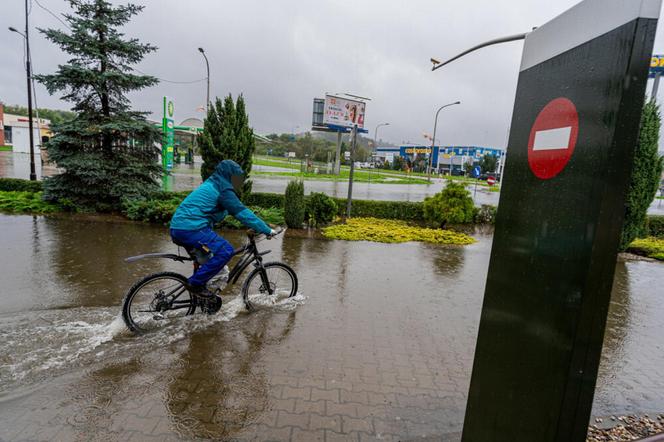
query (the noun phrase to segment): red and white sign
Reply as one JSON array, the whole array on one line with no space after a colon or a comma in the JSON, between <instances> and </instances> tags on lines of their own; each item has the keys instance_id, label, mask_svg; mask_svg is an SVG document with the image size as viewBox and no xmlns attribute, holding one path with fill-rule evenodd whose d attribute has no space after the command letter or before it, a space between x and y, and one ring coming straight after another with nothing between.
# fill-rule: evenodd
<instances>
[{"instance_id":1,"label":"red and white sign","mask_svg":"<svg viewBox=\"0 0 664 442\"><path fill-rule=\"evenodd\" d=\"M541 179L551 179L560 173L568 163L574 151L578 138L579 122L577 110L573 102L566 98L560 97L549 102L539 113L531 129L528 145L528 161L530 168L534 175Z\"/></svg>"},{"instance_id":2,"label":"red and white sign","mask_svg":"<svg viewBox=\"0 0 664 442\"><path fill-rule=\"evenodd\" d=\"M490 176L487 179L487 183L489 186L493 186L496 182L496 179L494 177Z\"/></svg>"}]
</instances>

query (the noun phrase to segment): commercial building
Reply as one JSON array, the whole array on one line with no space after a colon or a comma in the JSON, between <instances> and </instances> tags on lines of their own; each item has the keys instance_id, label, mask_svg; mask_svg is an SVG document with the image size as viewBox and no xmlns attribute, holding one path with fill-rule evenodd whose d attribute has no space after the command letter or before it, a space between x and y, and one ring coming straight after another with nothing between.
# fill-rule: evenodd
<instances>
[{"instance_id":1,"label":"commercial building","mask_svg":"<svg viewBox=\"0 0 664 442\"><path fill-rule=\"evenodd\" d=\"M4 113L4 107L0 102L0 146L11 146L14 152L23 153L30 153L29 132L29 118L17 115ZM37 153L42 146L52 135L50 128L50 120L33 118L33 126L34 148Z\"/></svg>"},{"instance_id":2,"label":"commercial building","mask_svg":"<svg viewBox=\"0 0 664 442\"><path fill-rule=\"evenodd\" d=\"M432 154L432 164L433 168L436 173L453 173L464 170L464 164L471 162L476 165L482 157L486 155L492 155L497 157L499 163L504 160L505 152L501 149L477 146L434 146L432 151L432 147L422 145L418 146L412 145L407 146L393 147L376 147L375 156L378 161L386 161L393 162L395 156L400 156L412 161L416 155L423 155L428 156Z\"/></svg>"}]
</instances>

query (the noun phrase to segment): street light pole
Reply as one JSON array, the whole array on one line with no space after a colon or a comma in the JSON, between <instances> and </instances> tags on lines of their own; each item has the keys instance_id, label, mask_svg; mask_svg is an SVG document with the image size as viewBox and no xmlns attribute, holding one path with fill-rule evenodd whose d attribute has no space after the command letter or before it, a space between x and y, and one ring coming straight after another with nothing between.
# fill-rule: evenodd
<instances>
[{"instance_id":1,"label":"street light pole","mask_svg":"<svg viewBox=\"0 0 664 442\"><path fill-rule=\"evenodd\" d=\"M375 151L377 147L377 137L378 129L382 126L387 126L391 124L389 123L385 122L387 123L381 123L376 126L374 134L374 146L373 150ZM373 155L372 156L373 158Z\"/></svg>"},{"instance_id":2,"label":"street light pole","mask_svg":"<svg viewBox=\"0 0 664 442\"><path fill-rule=\"evenodd\" d=\"M462 103L459 101L451 103L441 106L437 111L435 117L434 128L432 138L431 151L429 154L429 159L427 167L427 177L429 183L431 180L431 173L432 161L435 144L436 135L437 127L437 122L440 111L445 108Z\"/></svg>"},{"instance_id":3,"label":"street light pole","mask_svg":"<svg viewBox=\"0 0 664 442\"><path fill-rule=\"evenodd\" d=\"M29 177L31 181L36 181L36 171L34 157L34 144L33 121L32 96L32 86L31 81L32 77L31 72L31 62L29 40L29 25L28 4L28 0L25 0L25 34L23 34L11 26L9 30L23 36L25 40L26 48L26 70L27 82L28 104L29 133L30 153L30 175Z\"/></svg>"},{"instance_id":4,"label":"street light pole","mask_svg":"<svg viewBox=\"0 0 664 442\"><path fill-rule=\"evenodd\" d=\"M210 97L210 73L209 62L203 48L199 47L198 49L201 54L202 54L204 58L206 63L207 73L206 80L207 78L207 85L206 106L206 116L209 111Z\"/></svg>"}]
</instances>

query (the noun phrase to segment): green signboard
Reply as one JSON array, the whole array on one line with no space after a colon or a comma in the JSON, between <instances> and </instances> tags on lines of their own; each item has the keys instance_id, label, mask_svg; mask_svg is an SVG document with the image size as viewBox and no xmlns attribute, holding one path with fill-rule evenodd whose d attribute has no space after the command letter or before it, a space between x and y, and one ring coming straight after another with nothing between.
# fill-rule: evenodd
<instances>
[{"instance_id":1,"label":"green signboard","mask_svg":"<svg viewBox=\"0 0 664 442\"><path fill-rule=\"evenodd\" d=\"M169 171L173 168L174 146L174 104L172 99L168 97L164 97L163 102L163 111L162 130L163 134L162 149L162 163L164 171Z\"/></svg>"}]
</instances>

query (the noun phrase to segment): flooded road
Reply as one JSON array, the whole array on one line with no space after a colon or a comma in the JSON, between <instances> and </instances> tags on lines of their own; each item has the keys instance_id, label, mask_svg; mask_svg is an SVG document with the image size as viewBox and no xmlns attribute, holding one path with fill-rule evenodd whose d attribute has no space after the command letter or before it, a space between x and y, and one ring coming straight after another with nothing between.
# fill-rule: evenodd
<instances>
[{"instance_id":1,"label":"flooded road","mask_svg":"<svg viewBox=\"0 0 664 442\"><path fill-rule=\"evenodd\" d=\"M262 306L256 313L246 314L233 288L227 293L221 313L211 317L197 315L169 323L161 330L138 338L129 334L118 316L123 295L135 280L154 271L170 270L189 273L189 266L156 260L125 264L122 258L145 252L178 250L169 241L166 228L108 218L0 216L3 245L0 320L0 439L106 440L239 439L312 440L337 437L352 441L365 436L390 440L427 436L456 440L462 424L492 236L477 235L478 243L461 249L414 243L387 245L374 243L319 240L289 231L285 237L259 243L260 248L273 250L266 260L283 260L295 269L301 282L298 297L283 304ZM617 271L593 414L664 411L664 346L661 341L664 306L656 290L664 279L664 264L639 261L617 262ZM226 233L235 246L244 241L241 232Z\"/></svg>"}]
</instances>

